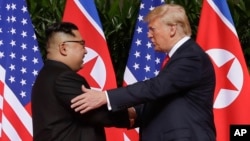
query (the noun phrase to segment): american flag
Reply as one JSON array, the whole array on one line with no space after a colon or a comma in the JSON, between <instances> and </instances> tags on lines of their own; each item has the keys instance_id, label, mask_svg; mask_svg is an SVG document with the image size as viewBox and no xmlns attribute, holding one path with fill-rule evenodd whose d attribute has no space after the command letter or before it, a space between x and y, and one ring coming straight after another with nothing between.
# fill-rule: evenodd
<instances>
[{"instance_id":1,"label":"american flag","mask_svg":"<svg viewBox=\"0 0 250 141\"><path fill-rule=\"evenodd\" d=\"M42 66L42 60L41 56L34 31L28 11L25 0L1 0L0 3L0 95L0 109L1 107L0 124L1 128L0 133L0 141L22 141L31 141L33 133L32 127L31 104L31 89L38 72Z\"/></svg>"},{"instance_id":2,"label":"american flag","mask_svg":"<svg viewBox=\"0 0 250 141\"><path fill-rule=\"evenodd\" d=\"M159 72L161 64L166 54L158 52L155 52L153 45L147 36L148 29L147 28L147 23L144 22L144 17L152 10L157 6L158 6L164 3L164 0L142 0L140 5L140 9L137 21L135 28L133 40L132 39L132 44L129 55L124 75L124 81L125 85L134 83L138 81L141 81L146 80L157 75Z\"/></svg>"},{"instance_id":3,"label":"american flag","mask_svg":"<svg viewBox=\"0 0 250 141\"><path fill-rule=\"evenodd\" d=\"M138 17L135 28L134 34L130 51L127 63L124 74L124 83L125 87L126 85L134 83L138 81L143 81L156 76L159 72L164 58L165 58L165 53L156 52L154 49L153 44L152 44L147 36L148 29L147 27L147 23L144 22L144 17L152 10L157 6L164 4L164 0L142 0L140 5L140 9ZM126 131L125 130L125 134L126 136L125 141L137 141L138 139L138 129L132 130L134 129Z\"/></svg>"}]
</instances>

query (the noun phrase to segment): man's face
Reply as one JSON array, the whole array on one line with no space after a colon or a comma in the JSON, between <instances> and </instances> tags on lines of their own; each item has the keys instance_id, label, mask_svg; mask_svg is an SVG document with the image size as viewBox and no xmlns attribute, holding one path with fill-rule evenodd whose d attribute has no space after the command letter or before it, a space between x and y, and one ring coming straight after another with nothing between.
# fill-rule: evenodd
<instances>
[{"instance_id":1,"label":"man's face","mask_svg":"<svg viewBox=\"0 0 250 141\"><path fill-rule=\"evenodd\" d=\"M157 19L154 19L148 23L148 29L149 29L148 33L148 37L152 42L156 51L167 52L171 49L171 27L168 25L164 24L161 20Z\"/></svg>"},{"instance_id":2,"label":"man's face","mask_svg":"<svg viewBox=\"0 0 250 141\"><path fill-rule=\"evenodd\" d=\"M84 58L86 53L87 53L85 46L85 42L82 38L78 30L74 30L73 32L75 35L75 37L71 37L64 41L63 42L64 46L67 46L67 57L70 61L71 62L70 65L73 70L78 70L82 68L83 64L83 58Z\"/></svg>"}]
</instances>

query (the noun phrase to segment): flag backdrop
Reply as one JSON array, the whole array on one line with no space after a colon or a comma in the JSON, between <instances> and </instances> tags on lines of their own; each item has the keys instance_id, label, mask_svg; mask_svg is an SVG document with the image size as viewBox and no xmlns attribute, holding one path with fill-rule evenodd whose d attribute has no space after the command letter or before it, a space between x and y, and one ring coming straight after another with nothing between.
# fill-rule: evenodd
<instances>
[{"instance_id":1,"label":"flag backdrop","mask_svg":"<svg viewBox=\"0 0 250 141\"><path fill-rule=\"evenodd\" d=\"M0 141L32 141L33 132L32 128L31 105L31 89L38 72L41 68L43 64L41 56L34 31L31 21L30 16L28 12L25 0L1 0L0 3L0 110L1 108L0 123Z\"/></svg>"},{"instance_id":2,"label":"flag backdrop","mask_svg":"<svg viewBox=\"0 0 250 141\"><path fill-rule=\"evenodd\" d=\"M147 27L147 23L144 22L144 18L150 11L154 9L154 7L158 6L164 3L164 0L142 0L140 5L140 9L138 17L135 28L134 34L128 59L124 74L124 86L135 83L136 82L146 80L152 77L154 77L159 73L163 60L165 57L165 53L163 53L155 52L154 48L152 44L147 36L148 29ZM129 130L125 132L128 138L128 141L138 141L138 132L139 128L134 130Z\"/></svg>"},{"instance_id":3,"label":"flag backdrop","mask_svg":"<svg viewBox=\"0 0 250 141\"><path fill-rule=\"evenodd\" d=\"M66 5L64 10L63 21L71 22L77 25L82 36L86 43L86 48L88 53L84 59L84 65L83 69L78 72L85 77L89 83L92 89L102 90L109 89L117 87L115 75L112 63L107 45L105 37L103 32L101 23L98 14L94 1L95 0L67 0ZM123 129L113 128L106 128L107 141L122 141L123 135Z\"/></svg>"},{"instance_id":4,"label":"flag backdrop","mask_svg":"<svg viewBox=\"0 0 250 141\"><path fill-rule=\"evenodd\" d=\"M229 131L231 124L250 124L250 80L248 69L246 65L243 53L241 47L234 25L226 0L204 0L201 13L200 22L198 28L197 41L204 49L208 53L211 58L213 62L216 74L216 85L214 101L214 107L215 121L217 133L217 141L229 141Z\"/></svg>"}]
</instances>

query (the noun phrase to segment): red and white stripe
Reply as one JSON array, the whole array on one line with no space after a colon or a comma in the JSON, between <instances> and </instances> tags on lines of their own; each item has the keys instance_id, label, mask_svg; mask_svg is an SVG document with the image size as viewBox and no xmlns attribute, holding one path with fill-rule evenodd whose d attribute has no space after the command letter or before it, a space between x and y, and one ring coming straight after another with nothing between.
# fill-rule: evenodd
<instances>
[{"instance_id":1,"label":"red and white stripe","mask_svg":"<svg viewBox=\"0 0 250 141\"><path fill-rule=\"evenodd\" d=\"M32 128L32 119L30 113L30 104L27 105L26 110L23 106L19 101L11 89L5 83L5 76L6 72L5 69L0 66L0 74L1 72L0 79L0 94L1 92L0 98L1 118L1 129L0 136L1 134L0 140L3 141L32 141L32 137L33 133Z\"/></svg>"}]
</instances>

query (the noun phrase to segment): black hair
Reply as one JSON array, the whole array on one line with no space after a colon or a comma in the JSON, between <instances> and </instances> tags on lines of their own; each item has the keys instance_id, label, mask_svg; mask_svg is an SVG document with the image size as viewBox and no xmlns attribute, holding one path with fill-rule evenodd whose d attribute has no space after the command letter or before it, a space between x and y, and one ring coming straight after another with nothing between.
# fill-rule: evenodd
<instances>
[{"instance_id":1,"label":"black hair","mask_svg":"<svg viewBox=\"0 0 250 141\"><path fill-rule=\"evenodd\" d=\"M73 32L71 31L74 30L78 30L78 27L74 24L70 22L59 22L55 23L51 24L53 25L48 26L48 27L45 32L46 38L46 40L47 42L50 37L51 39L52 34L56 32L61 32L72 35L73 36L75 36Z\"/></svg>"}]
</instances>

